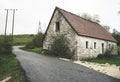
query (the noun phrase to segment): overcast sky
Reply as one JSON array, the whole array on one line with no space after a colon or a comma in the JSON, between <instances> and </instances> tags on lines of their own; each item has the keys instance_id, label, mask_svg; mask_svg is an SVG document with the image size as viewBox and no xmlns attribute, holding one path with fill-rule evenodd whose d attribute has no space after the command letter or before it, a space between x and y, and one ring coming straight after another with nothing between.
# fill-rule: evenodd
<instances>
[{"instance_id":1,"label":"overcast sky","mask_svg":"<svg viewBox=\"0 0 120 82\"><path fill-rule=\"evenodd\" d=\"M120 16L117 12L119 11L120 7L120 0L0 0L0 34L4 34L5 20L6 15L6 11L3 9L19 9L16 11L15 18L15 27L14 34L36 34L37 32L39 20L41 23L41 25L43 32L45 31L47 27L53 12L56 6L57 6L63 9L73 13L76 14L80 14L86 12L92 15L97 14L98 14L100 19L101 23L102 24L110 26L111 30L114 28L120 31ZM7 33L9 34L11 33L12 23L12 11L9 11L8 22Z\"/></svg>"}]
</instances>

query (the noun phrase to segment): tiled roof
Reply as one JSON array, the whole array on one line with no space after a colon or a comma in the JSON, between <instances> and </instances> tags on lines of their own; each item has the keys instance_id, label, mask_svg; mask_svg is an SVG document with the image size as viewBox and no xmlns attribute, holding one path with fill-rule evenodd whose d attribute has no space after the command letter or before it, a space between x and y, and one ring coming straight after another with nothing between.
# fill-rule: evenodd
<instances>
[{"instance_id":1,"label":"tiled roof","mask_svg":"<svg viewBox=\"0 0 120 82\"><path fill-rule=\"evenodd\" d=\"M100 25L94 22L86 20L86 19L81 18L81 17L69 12L64 10L57 7L56 8L64 17L67 21L72 27L76 32L78 35L90 37L104 40L116 42L116 40L111 36L113 35L104 29L106 28L104 28Z\"/></svg>"}]
</instances>

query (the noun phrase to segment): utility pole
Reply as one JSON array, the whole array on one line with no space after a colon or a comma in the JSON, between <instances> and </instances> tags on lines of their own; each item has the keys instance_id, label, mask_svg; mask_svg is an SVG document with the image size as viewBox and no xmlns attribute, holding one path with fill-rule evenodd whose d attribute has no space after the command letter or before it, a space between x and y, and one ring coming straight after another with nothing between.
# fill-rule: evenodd
<instances>
[{"instance_id":1,"label":"utility pole","mask_svg":"<svg viewBox=\"0 0 120 82\"><path fill-rule=\"evenodd\" d=\"M8 17L8 13L9 9L4 9L8 12L6 12L6 16L5 27L5 35L4 33L5 37L6 39L6 37L7 25Z\"/></svg>"},{"instance_id":2,"label":"utility pole","mask_svg":"<svg viewBox=\"0 0 120 82\"><path fill-rule=\"evenodd\" d=\"M12 40L13 42L13 37L14 31L14 27L15 15L15 11L18 9L12 9L13 11L13 15L12 26Z\"/></svg>"}]
</instances>

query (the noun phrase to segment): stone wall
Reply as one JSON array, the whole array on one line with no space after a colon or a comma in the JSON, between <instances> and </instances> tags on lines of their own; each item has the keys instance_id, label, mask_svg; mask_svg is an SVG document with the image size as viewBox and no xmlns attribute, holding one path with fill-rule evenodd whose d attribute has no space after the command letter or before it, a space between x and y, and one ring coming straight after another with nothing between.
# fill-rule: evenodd
<instances>
[{"instance_id":1,"label":"stone wall","mask_svg":"<svg viewBox=\"0 0 120 82\"><path fill-rule=\"evenodd\" d=\"M62 13L59 13L56 9L56 12L55 12L53 17L51 21L51 24L49 26L49 30L48 28L47 34L44 40L43 47L45 49L49 49L52 42L52 36L54 36L58 34L64 34L67 38L69 40L70 44L69 46L71 50L76 50L77 45L76 47L77 43L76 38L76 34L71 27L67 22L65 18L60 14ZM56 22L59 22L60 24L60 31L56 32L55 30ZM75 53L76 55L76 52Z\"/></svg>"}]
</instances>

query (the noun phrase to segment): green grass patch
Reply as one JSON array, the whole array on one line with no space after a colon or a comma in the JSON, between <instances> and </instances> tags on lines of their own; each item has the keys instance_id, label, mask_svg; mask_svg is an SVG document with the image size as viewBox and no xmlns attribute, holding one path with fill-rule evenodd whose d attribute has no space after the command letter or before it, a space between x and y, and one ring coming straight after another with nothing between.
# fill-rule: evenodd
<instances>
[{"instance_id":1,"label":"green grass patch","mask_svg":"<svg viewBox=\"0 0 120 82\"><path fill-rule=\"evenodd\" d=\"M86 61L93 62L103 64L107 63L112 64L116 64L114 65L120 66L120 55L116 55L118 56L113 56L109 58L100 58L90 59Z\"/></svg>"},{"instance_id":2,"label":"green grass patch","mask_svg":"<svg viewBox=\"0 0 120 82\"><path fill-rule=\"evenodd\" d=\"M30 34L32 35L29 34L25 34L27 35L14 35L13 41L13 45L25 45L27 43L32 41L35 36L36 35ZM0 38L4 38L4 35L0 35Z\"/></svg>"},{"instance_id":3,"label":"green grass patch","mask_svg":"<svg viewBox=\"0 0 120 82\"><path fill-rule=\"evenodd\" d=\"M29 42L31 42L34 37L34 35L14 35L14 38L13 45L24 45Z\"/></svg>"},{"instance_id":4,"label":"green grass patch","mask_svg":"<svg viewBox=\"0 0 120 82\"><path fill-rule=\"evenodd\" d=\"M43 53L44 51L44 49L42 48L36 48L28 49L24 47L20 48L26 51L34 52L39 53Z\"/></svg>"},{"instance_id":5,"label":"green grass patch","mask_svg":"<svg viewBox=\"0 0 120 82\"><path fill-rule=\"evenodd\" d=\"M5 78L10 76L12 78L7 82L25 82L25 79L23 71L22 71L16 58L15 55L11 54L0 54L0 81L4 79L5 79Z\"/></svg>"}]
</instances>

